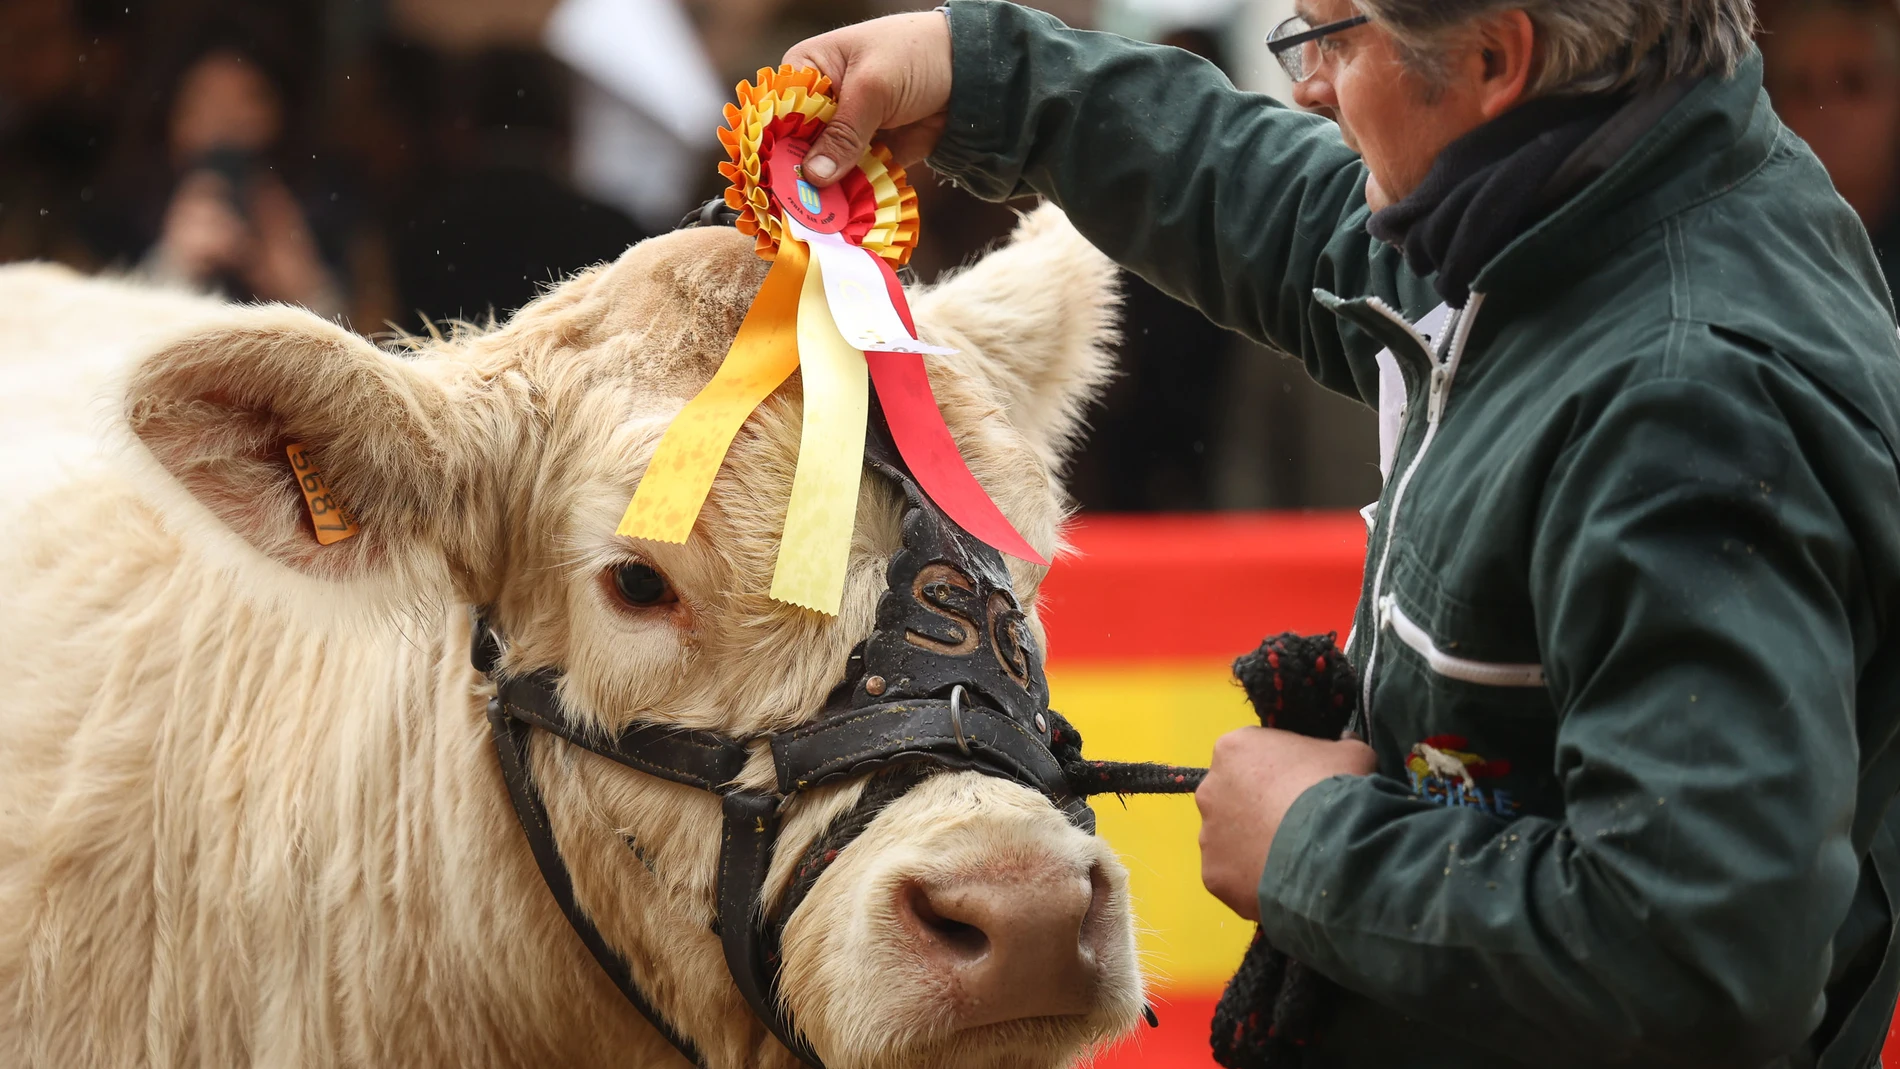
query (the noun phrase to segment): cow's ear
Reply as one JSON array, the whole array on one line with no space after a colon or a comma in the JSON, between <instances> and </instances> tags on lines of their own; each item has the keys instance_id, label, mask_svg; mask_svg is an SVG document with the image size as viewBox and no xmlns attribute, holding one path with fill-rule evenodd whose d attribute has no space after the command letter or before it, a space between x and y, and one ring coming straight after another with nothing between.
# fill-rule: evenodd
<instances>
[{"instance_id":1,"label":"cow's ear","mask_svg":"<svg viewBox=\"0 0 1900 1069\"><path fill-rule=\"evenodd\" d=\"M363 583L391 596L469 579L482 552L484 503L496 499L494 405L475 398L479 385L456 364L441 360L407 361L307 312L281 307L234 309L222 326L172 344L134 365L126 385L124 414L130 431L162 471L149 473L168 520L229 533L273 561L315 578ZM332 505L347 513L357 533L325 545L316 527L340 525ZM311 503L303 492L313 470L327 498ZM302 447L303 471L292 469L291 446Z\"/></svg>"},{"instance_id":2,"label":"cow's ear","mask_svg":"<svg viewBox=\"0 0 1900 1069\"><path fill-rule=\"evenodd\" d=\"M950 360L985 375L1008 402L1007 416L1052 467L1058 468L1084 429L1085 407L1098 395L1112 373L1120 303L1117 268L1077 232L1058 208L1046 205L1024 216L1008 243L916 298L917 316L923 329L937 328L964 352Z\"/></svg>"}]
</instances>

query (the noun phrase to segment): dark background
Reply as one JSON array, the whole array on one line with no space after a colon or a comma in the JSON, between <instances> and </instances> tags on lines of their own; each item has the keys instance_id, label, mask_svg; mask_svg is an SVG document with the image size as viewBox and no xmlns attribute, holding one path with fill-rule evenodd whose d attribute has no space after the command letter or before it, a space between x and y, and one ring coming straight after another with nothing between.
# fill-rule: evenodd
<instances>
[{"instance_id":1,"label":"dark background","mask_svg":"<svg viewBox=\"0 0 1900 1069\"><path fill-rule=\"evenodd\" d=\"M717 194L717 105L674 122L700 136L666 135L644 114L678 110L690 93L617 93L549 41L554 0L0 0L0 262L41 259L254 299L296 301L371 336L429 332L449 320L505 315L557 279L669 226L687 206ZM1072 488L1086 510L1151 511L1264 508L1357 508L1379 493L1372 414L1309 384L1298 366L1209 324L1196 312L1129 276L1121 374L1093 414L1094 434L1072 470ZM1763 38L1771 93L1786 119L1819 152L1883 252L1900 247L1895 164L1900 158L1900 9L1894 0L1780 0ZM903 8L874 0L612 0L649 25L665 14L682 28L680 42L651 44L659 57L694 55L702 86L723 102L732 85L809 33ZM1111 0L1063 0L1045 5L1076 25L1103 21L1204 54L1246 84L1266 58L1246 32L1278 17L1279 0L1163 18L1095 7ZM977 202L915 169L925 235L914 264L924 279L966 262L1011 228L1012 209ZM621 183L607 186L587 161L606 161ZM630 123L645 140L615 141Z\"/></svg>"}]
</instances>

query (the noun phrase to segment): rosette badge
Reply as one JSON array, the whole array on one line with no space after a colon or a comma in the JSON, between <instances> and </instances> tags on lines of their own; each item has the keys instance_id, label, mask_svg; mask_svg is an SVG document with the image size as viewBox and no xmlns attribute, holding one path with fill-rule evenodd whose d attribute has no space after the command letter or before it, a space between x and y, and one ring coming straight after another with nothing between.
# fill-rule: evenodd
<instances>
[{"instance_id":1,"label":"rosette badge","mask_svg":"<svg viewBox=\"0 0 1900 1069\"><path fill-rule=\"evenodd\" d=\"M967 532L1006 553L1038 563L1047 563L1014 529L968 470L934 400L923 356L951 357L955 351L920 342L895 268L907 262L918 238L917 198L885 146L874 144L835 184L821 189L803 179L804 154L836 110L829 80L813 69L760 69L756 83L741 83L718 135L730 158L719 170L730 183L725 200L739 214L737 229L755 237L755 250L771 267L718 373L670 424L617 530L620 535L677 543L687 540L731 443L747 417L796 370L802 370L804 408L800 452L771 591L779 600L835 615L841 599L861 476L871 388L875 387L894 442L924 492Z\"/></svg>"},{"instance_id":2,"label":"rosette badge","mask_svg":"<svg viewBox=\"0 0 1900 1069\"><path fill-rule=\"evenodd\" d=\"M720 164L720 172L731 184L725 195L728 205L741 213L737 225L743 233L756 235L759 256L773 260L786 233L785 214L815 233L842 234L847 242L873 252L894 266L904 266L918 240L917 198L904 173L881 144L875 143L836 184L822 191L803 180L799 167L817 134L836 112L828 78L811 69L760 69L757 84L741 83L737 88L738 103L725 106L726 127L717 132L731 160Z\"/></svg>"}]
</instances>

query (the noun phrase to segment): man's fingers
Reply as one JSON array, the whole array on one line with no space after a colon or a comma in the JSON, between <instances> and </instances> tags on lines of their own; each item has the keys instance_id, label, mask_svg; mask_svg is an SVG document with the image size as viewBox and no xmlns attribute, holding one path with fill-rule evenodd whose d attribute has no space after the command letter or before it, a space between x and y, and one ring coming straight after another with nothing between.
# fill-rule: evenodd
<instances>
[{"instance_id":1,"label":"man's fingers","mask_svg":"<svg viewBox=\"0 0 1900 1069\"><path fill-rule=\"evenodd\" d=\"M813 67L832 80L838 109L805 156L802 177L818 186L829 186L851 165L858 162L873 136L889 116L892 104L891 87L860 64L853 66L850 48L840 48L834 38L848 37L849 31L825 35L799 44L785 54L784 62L796 68Z\"/></svg>"},{"instance_id":2,"label":"man's fingers","mask_svg":"<svg viewBox=\"0 0 1900 1069\"><path fill-rule=\"evenodd\" d=\"M1219 786L1214 776L1211 772L1196 790L1193 795L1198 811L1204 820L1208 817L1210 810L1213 806L1213 800L1215 793Z\"/></svg>"},{"instance_id":3,"label":"man's fingers","mask_svg":"<svg viewBox=\"0 0 1900 1069\"><path fill-rule=\"evenodd\" d=\"M834 51L815 47L816 44L823 41L826 35L809 39L794 46L783 55L781 63L794 69L813 68L829 76L832 69L839 69L836 61L837 57Z\"/></svg>"},{"instance_id":4,"label":"man's fingers","mask_svg":"<svg viewBox=\"0 0 1900 1069\"><path fill-rule=\"evenodd\" d=\"M1347 774L1369 775L1377 770L1377 756L1372 747L1355 737L1341 740L1340 749L1349 765Z\"/></svg>"},{"instance_id":5,"label":"man's fingers","mask_svg":"<svg viewBox=\"0 0 1900 1069\"><path fill-rule=\"evenodd\" d=\"M859 160L876 132L890 115L890 88L878 78L859 76L840 87L837 112L815 141L804 162L804 178L818 185L830 185L847 168Z\"/></svg>"},{"instance_id":6,"label":"man's fingers","mask_svg":"<svg viewBox=\"0 0 1900 1069\"><path fill-rule=\"evenodd\" d=\"M830 185L858 161L879 131L892 131L902 144L891 146L900 164L914 163L928 155L942 131L953 76L948 18L937 11L888 16L831 32L793 46L783 60L795 67L813 67L830 78L838 108L807 154L802 177L820 186Z\"/></svg>"}]
</instances>

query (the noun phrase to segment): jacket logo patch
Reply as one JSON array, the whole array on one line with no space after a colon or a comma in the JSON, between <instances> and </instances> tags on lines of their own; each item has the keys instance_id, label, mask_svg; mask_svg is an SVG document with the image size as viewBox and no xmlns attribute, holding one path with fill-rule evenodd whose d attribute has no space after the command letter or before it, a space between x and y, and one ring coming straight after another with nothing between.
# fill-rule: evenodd
<instances>
[{"instance_id":1,"label":"jacket logo patch","mask_svg":"<svg viewBox=\"0 0 1900 1069\"><path fill-rule=\"evenodd\" d=\"M1518 816L1519 805L1502 786L1480 786L1481 781L1497 780L1509 774L1511 767L1509 760L1488 760L1464 749L1468 744L1466 737L1446 734L1429 737L1413 746L1406 764L1413 793L1426 800L1444 806L1474 808L1508 818Z\"/></svg>"}]
</instances>

